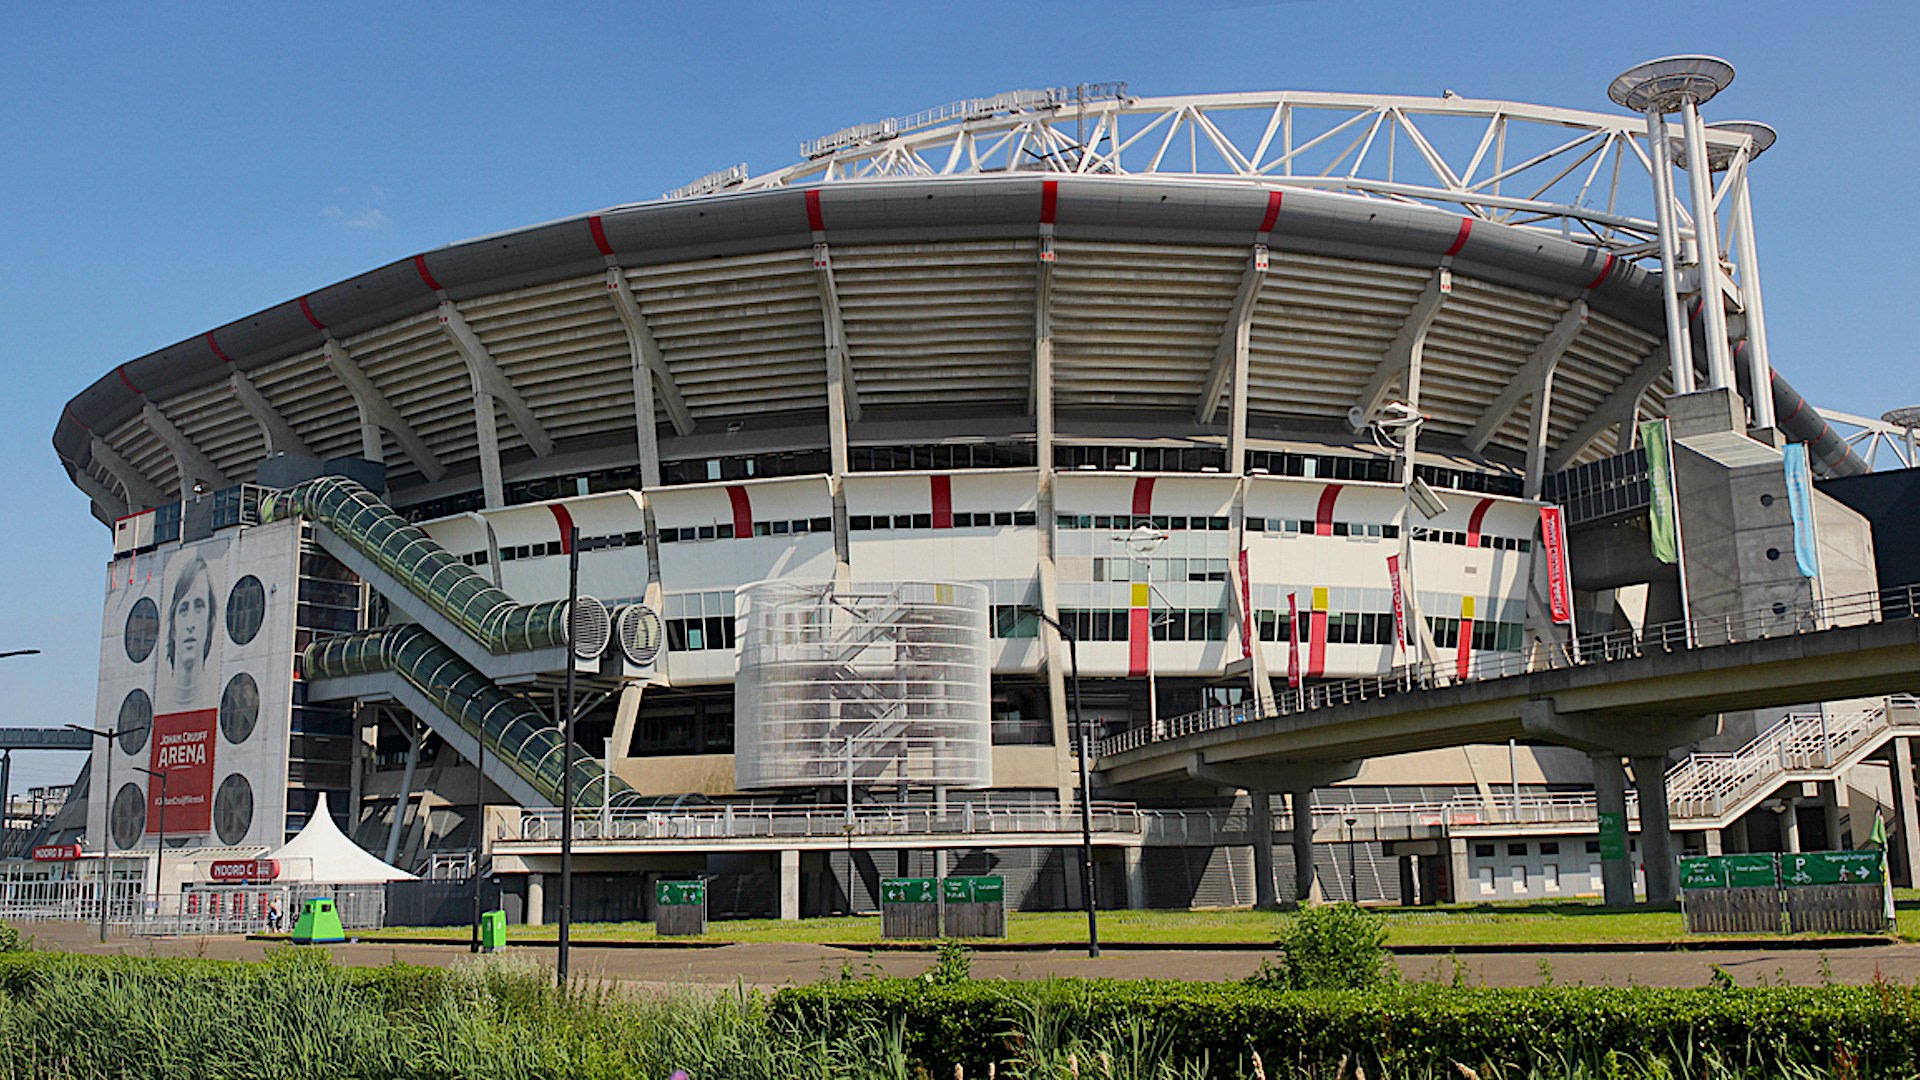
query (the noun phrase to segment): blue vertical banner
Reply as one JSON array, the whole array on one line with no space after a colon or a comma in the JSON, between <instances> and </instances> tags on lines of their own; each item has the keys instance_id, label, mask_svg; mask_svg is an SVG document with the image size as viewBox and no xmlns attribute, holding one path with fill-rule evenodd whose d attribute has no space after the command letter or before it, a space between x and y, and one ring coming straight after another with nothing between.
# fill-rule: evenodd
<instances>
[{"instance_id":1,"label":"blue vertical banner","mask_svg":"<svg viewBox=\"0 0 1920 1080\"><path fill-rule=\"evenodd\" d=\"M1795 558L1800 575L1812 579L1818 578L1817 540L1814 521L1813 491L1806 445L1802 443L1789 443L1785 448L1783 458L1789 506L1793 525Z\"/></svg>"}]
</instances>

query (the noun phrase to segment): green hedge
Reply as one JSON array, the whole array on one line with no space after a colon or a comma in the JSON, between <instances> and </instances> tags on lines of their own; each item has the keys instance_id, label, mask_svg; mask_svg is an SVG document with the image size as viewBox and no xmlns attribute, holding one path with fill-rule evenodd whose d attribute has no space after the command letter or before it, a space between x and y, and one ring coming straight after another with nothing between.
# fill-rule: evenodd
<instances>
[{"instance_id":1,"label":"green hedge","mask_svg":"<svg viewBox=\"0 0 1920 1080\"><path fill-rule=\"evenodd\" d=\"M934 1076L949 1076L955 1063L978 1076L992 1059L1001 1071L1059 1047L1059 1033L1077 1033L1081 1060L1100 1047L1151 1044L1162 1061L1206 1061L1212 1076L1251 1076L1251 1052L1258 1051L1270 1073L1331 1070L1344 1059L1367 1064L1370 1075L1452 1075L1449 1062L1639 1076L1654 1062L1738 1072L1764 1062L1770 1075L1789 1062L1864 1076L1920 1076L1920 992L1897 986L1688 990L1592 987L1498 989L1403 985L1363 992L1271 990L1247 985L1063 980L1043 983L969 982L945 985L892 980L825 984L782 990L773 1001L774 1015L820 1036L892 1024L905 1030L908 1054Z\"/></svg>"}]
</instances>

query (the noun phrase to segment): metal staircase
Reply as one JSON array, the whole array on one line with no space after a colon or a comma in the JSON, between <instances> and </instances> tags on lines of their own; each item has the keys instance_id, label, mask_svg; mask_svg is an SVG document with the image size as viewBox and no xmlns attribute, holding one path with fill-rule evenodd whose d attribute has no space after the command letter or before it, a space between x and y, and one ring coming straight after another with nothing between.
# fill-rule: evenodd
<instances>
[{"instance_id":1,"label":"metal staircase","mask_svg":"<svg viewBox=\"0 0 1920 1080\"><path fill-rule=\"evenodd\" d=\"M1667 788L1671 822L1675 828L1704 829L1719 828L1741 817L1788 782L1833 780L1881 748L1894 736L1920 734L1920 700L1911 695L1895 695L1876 707L1842 713L1811 712L1790 714L1738 750L1725 753L1694 753L1668 771Z\"/></svg>"}]
</instances>

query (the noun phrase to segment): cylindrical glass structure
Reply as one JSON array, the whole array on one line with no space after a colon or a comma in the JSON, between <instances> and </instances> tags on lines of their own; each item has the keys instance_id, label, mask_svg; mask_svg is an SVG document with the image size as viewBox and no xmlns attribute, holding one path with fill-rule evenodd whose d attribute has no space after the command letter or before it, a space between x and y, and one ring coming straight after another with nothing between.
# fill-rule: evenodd
<instances>
[{"instance_id":1,"label":"cylindrical glass structure","mask_svg":"<svg viewBox=\"0 0 1920 1080\"><path fill-rule=\"evenodd\" d=\"M984 585L942 582L812 583L772 580L742 586L737 592L740 668L735 687L735 774L739 789L814 787L898 785L917 787L985 787L991 784L988 595Z\"/></svg>"}]
</instances>

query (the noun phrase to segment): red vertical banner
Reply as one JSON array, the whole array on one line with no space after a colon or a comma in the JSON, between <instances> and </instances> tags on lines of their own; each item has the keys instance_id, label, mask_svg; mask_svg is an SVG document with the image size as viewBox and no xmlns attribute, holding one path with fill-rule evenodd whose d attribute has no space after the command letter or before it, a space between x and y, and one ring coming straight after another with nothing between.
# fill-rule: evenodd
<instances>
[{"instance_id":1,"label":"red vertical banner","mask_svg":"<svg viewBox=\"0 0 1920 1080\"><path fill-rule=\"evenodd\" d=\"M149 767L153 772L166 774L166 784L154 783L149 790L146 832L157 833L161 823L160 799L164 790L167 807L164 824L170 831L182 834L203 833L210 831L214 781L213 753L219 713L215 708L156 715L152 724Z\"/></svg>"},{"instance_id":2,"label":"red vertical banner","mask_svg":"<svg viewBox=\"0 0 1920 1080\"><path fill-rule=\"evenodd\" d=\"M1315 587L1312 591L1312 609L1310 613L1307 676L1318 678L1324 676L1328 641L1329 603L1329 590L1324 587Z\"/></svg>"},{"instance_id":3,"label":"red vertical banner","mask_svg":"<svg viewBox=\"0 0 1920 1080\"><path fill-rule=\"evenodd\" d=\"M1566 539L1561 508L1554 506L1545 506L1540 510L1543 547L1545 551L1551 619L1556 624L1572 623L1573 609L1570 580L1568 572Z\"/></svg>"},{"instance_id":4,"label":"red vertical banner","mask_svg":"<svg viewBox=\"0 0 1920 1080\"><path fill-rule=\"evenodd\" d=\"M1147 583L1134 583L1131 588L1131 604L1129 612L1129 676L1147 675L1151 663L1150 650L1151 646L1150 589Z\"/></svg>"},{"instance_id":5,"label":"red vertical banner","mask_svg":"<svg viewBox=\"0 0 1920 1080\"><path fill-rule=\"evenodd\" d=\"M1296 593L1289 593L1288 598L1289 624L1289 641L1288 682L1290 687L1298 688L1302 685L1300 655L1299 616Z\"/></svg>"},{"instance_id":6,"label":"red vertical banner","mask_svg":"<svg viewBox=\"0 0 1920 1080\"><path fill-rule=\"evenodd\" d=\"M1258 632L1250 597L1250 566L1248 549L1243 548L1239 554L1240 598L1241 604L1243 657L1251 659L1253 642Z\"/></svg>"},{"instance_id":7,"label":"red vertical banner","mask_svg":"<svg viewBox=\"0 0 1920 1080\"><path fill-rule=\"evenodd\" d=\"M1404 603L1399 555L1389 555L1386 560L1391 592L1391 609L1394 626L1394 642L1396 651L1410 644L1406 630Z\"/></svg>"},{"instance_id":8,"label":"red vertical banner","mask_svg":"<svg viewBox=\"0 0 1920 1080\"><path fill-rule=\"evenodd\" d=\"M1462 599L1461 614L1456 652L1456 676L1463 680L1468 677L1471 664L1473 631L1475 610L1475 597L1465 595Z\"/></svg>"}]
</instances>

